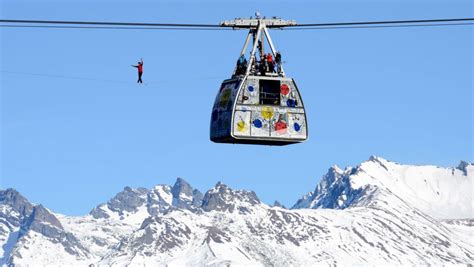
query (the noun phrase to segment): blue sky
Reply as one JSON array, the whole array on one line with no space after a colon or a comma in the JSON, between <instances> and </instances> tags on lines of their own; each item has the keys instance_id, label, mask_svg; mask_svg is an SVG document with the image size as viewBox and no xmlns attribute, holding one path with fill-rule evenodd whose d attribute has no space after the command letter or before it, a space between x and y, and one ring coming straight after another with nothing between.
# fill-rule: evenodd
<instances>
[{"instance_id":1,"label":"blue sky","mask_svg":"<svg viewBox=\"0 0 474 267\"><path fill-rule=\"evenodd\" d=\"M454 26L448 27L316 30L312 31L271 31L273 40L287 62L285 68L287 75L295 78L305 103L309 122L309 140L302 144L283 147L274 147L215 144L209 141L209 123L212 105L221 81L230 76L246 35L245 31L195 31L20 29L1 28L1 188L14 187L35 203L41 203L57 212L73 215L85 214L96 205L106 201L125 186L149 188L157 184L171 184L180 176L204 192L219 180L235 188L254 190L266 204L278 200L289 207L303 194L314 189L319 179L331 165L354 166L374 155L401 163L455 166L462 160L473 161L473 26ZM251 16L257 9L264 15L296 20L301 23L473 17L472 1L457 0L363 1L224 1L44 1L1 0L1 18L8 19L201 23L217 23L221 20ZM144 60L144 86L135 85L136 69L130 68L141 56Z\"/></svg>"}]
</instances>

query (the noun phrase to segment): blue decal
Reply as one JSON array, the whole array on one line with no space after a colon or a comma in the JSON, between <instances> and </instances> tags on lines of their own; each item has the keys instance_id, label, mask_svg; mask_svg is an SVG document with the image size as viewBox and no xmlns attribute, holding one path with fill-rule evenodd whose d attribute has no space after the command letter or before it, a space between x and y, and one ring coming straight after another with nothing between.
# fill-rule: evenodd
<instances>
[{"instance_id":1,"label":"blue decal","mask_svg":"<svg viewBox=\"0 0 474 267\"><path fill-rule=\"evenodd\" d=\"M301 130L301 126L297 123L294 123L294 127L295 131L299 132Z\"/></svg>"},{"instance_id":2,"label":"blue decal","mask_svg":"<svg viewBox=\"0 0 474 267\"><path fill-rule=\"evenodd\" d=\"M288 99L287 102L287 106L290 107L295 107L296 105L296 100L292 99Z\"/></svg>"},{"instance_id":3,"label":"blue decal","mask_svg":"<svg viewBox=\"0 0 474 267\"><path fill-rule=\"evenodd\" d=\"M249 87L248 85L248 90L249 92L253 92L254 91L254 87L250 85Z\"/></svg>"},{"instance_id":4,"label":"blue decal","mask_svg":"<svg viewBox=\"0 0 474 267\"><path fill-rule=\"evenodd\" d=\"M262 124L261 120L257 119L256 118L253 122L253 125L257 128L261 128L262 126Z\"/></svg>"}]
</instances>

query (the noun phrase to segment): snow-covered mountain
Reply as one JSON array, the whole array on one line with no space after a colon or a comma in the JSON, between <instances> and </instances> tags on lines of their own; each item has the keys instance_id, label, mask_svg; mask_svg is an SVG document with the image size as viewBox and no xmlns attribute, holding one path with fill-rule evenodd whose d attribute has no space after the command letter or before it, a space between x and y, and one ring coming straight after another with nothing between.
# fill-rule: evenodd
<instances>
[{"instance_id":1,"label":"snow-covered mountain","mask_svg":"<svg viewBox=\"0 0 474 267\"><path fill-rule=\"evenodd\" d=\"M216 266L232 264L274 265L278 266L328 264L471 264L474 260L474 220L472 203L474 166L463 161L457 168L441 168L433 166L412 166L396 164L378 157L373 157L359 166L342 170L336 166L330 168L313 191L304 196L289 211L276 202L272 207L262 203L253 191L234 190L219 182L204 195L179 177L173 186L158 185L150 189L127 187L106 203L99 205L85 216L73 217L57 214L40 205L33 204L13 189L0 190L0 263L4 265L91 265L199 265Z\"/></svg>"},{"instance_id":2,"label":"snow-covered mountain","mask_svg":"<svg viewBox=\"0 0 474 267\"><path fill-rule=\"evenodd\" d=\"M369 202L374 202L373 196L366 193L368 188L376 187L378 192L382 190L390 195L395 195L402 199L411 206L433 217L440 219L451 219L474 218L473 195L473 187L474 165L462 161L457 168L442 168L434 166L417 166L403 165L391 162L379 157L372 156L369 160L356 167L342 170L337 166L331 167L328 172L321 180L313 192L306 194L292 208L319 208L342 209L358 206L366 206L369 197Z\"/></svg>"}]
</instances>

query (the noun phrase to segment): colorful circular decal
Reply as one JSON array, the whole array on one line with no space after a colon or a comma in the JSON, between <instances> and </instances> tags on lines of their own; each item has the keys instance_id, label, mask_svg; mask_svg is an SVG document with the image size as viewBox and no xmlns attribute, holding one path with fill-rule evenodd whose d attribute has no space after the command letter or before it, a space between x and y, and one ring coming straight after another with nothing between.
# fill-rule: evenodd
<instances>
[{"instance_id":1,"label":"colorful circular decal","mask_svg":"<svg viewBox=\"0 0 474 267\"><path fill-rule=\"evenodd\" d=\"M262 117L267 120L269 120L273 117L274 113L273 108L269 107L263 107L261 113Z\"/></svg>"},{"instance_id":2,"label":"colorful circular decal","mask_svg":"<svg viewBox=\"0 0 474 267\"><path fill-rule=\"evenodd\" d=\"M282 84L280 88L281 90L281 94L286 95L288 95L289 91L289 86L286 84Z\"/></svg>"},{"instance_id":3,"label":"colorful circular decal","mask_svg":"<svg viewBox=\"0 0 474 267\"><path fill-rule=\"evenodd\" d=\"M295 131L299 132L301 130L301 126L297 123L295 121L294 126Z\"/></svg>"},{"instance_id":4,"label":"colorful circular decal","mask_svg":"<svg viewBox=\"0 0 474 267\"><path fill-rule=\"evenodd\" d=\"M295 107L296 105L296 100L292 99L288 99L287 102L287 106L290 107Z\"/></svg>"},{"instance_id":5,"label":"colorful circular decal","mask_svg":"<svg viewBox=\"0 0 474 267\"><path fill-rule=\"evenodd\" d=\"M275 123L275 129L278 133L282 134L286 132L287 126L287 124L283 121L279 121Z\"/></svg>"},{"instance_id":6,"label":"colorful circular decal","mask_svg":"<svg viewBox=\"0 0 474 267\"><path fill-rule=\"evenodd\" d=\"M254 88L251 84L249 87L248 85L248 90L249 92L253 92L254 90Z\"/></svg>"},{"instance_id":7,"label":"colorful circular decal","mask_svg":"<svg viewBox=\"0 0 474 267\"><path fill-rule=\"evenodd\" d=\"M263 125L262 126L262 121L260 119L256 119L253 121L253 125L257 128L261 128Z\"/></svg>"},{"instance_id":8,"label":"colorful circular decal","mask_svg":"<svg viewBox=\"0 0 474 267\"><path fill-rule=\"evenodd\" d=\"M237 125L237 130L240 132L242 132L246 130L245 127L246 129L245 125L246 127L244 120L243 122L242 120L238 122Z\"/></svg>"}]
</instances>

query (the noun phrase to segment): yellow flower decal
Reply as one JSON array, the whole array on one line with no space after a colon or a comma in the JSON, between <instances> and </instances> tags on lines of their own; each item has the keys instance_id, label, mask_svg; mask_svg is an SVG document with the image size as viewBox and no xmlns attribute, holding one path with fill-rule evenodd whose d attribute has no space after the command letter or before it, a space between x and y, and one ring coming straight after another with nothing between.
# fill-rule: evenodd
<instances>
[{"instance_id":1,"label":"yellow flower decal","mask_svg":"<svg viewBox=\"0 0 474 267\"><path fill-rule=\"evenodd\" d=\"M237 125L237 130L240 132L244 132L246 129L246 125L244 121L242 120L238 122Z\"/></svg>"},{"instance_id":2,"label":"yellow flower decal","mask_svg":"<svg viewBox=\"0 0 474 267\"><path fill-rule=\"evenodd\" d=\"M269 120L273 117L274 113L273 108L271 107L263 107L261 113L262 117L267 120Z\"/></svg>"}]
</instances>

